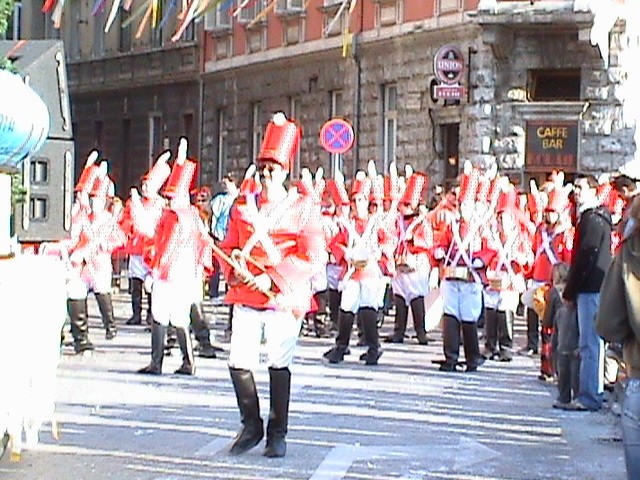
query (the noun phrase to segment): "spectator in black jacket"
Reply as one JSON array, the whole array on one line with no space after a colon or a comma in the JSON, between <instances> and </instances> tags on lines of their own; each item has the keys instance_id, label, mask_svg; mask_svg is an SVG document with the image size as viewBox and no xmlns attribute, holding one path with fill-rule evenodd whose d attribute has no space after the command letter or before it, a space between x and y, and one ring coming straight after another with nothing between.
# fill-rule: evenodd
<instances>
[{"instance_id":1,"label":"spectator in black jacket","mask_svg":"<svg viewBox=\"0 0 640 480\"><path fill-rule=\"evenodd\" d=\"M574 190L578 214L572 261L566 286L562 296L565 301L577 307L579 328L580 378L579 393L576 404L578 410L598 410L602 407L604 345L595 328L595 317L598 310L600 289L605 275L611 262L611 235L612 227L610 213L604 208L599 206L596 191L598 184L594 176L582 175L577 178L574 185Z\"/></svg>"}]
</instances>

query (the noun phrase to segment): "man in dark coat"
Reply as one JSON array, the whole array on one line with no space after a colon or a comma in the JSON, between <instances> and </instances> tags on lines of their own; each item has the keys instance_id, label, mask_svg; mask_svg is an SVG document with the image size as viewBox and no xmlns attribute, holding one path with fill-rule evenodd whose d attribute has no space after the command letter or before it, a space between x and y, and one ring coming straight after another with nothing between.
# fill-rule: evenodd
<instances>
[{"instance_id":1,"label":"man in dark coat","mask_svg":"<svg viewBox=\"0 0 640 480\"><path fill-rule=\"evenodd\" d=\"M579 328L580 380L579 394L576 403L579 410L598 410L602 407L604 345L595 328L595 317L598 310L600 298L599 292L605 275L611 262L611 236L612 226L610 213L598 204L596 189L598 184L594 176L584 175L577 178L574 185L574 191L579 216L575 234L574 251L567 284L562 299L577 306Z\"/></svg>"}]
</instances>

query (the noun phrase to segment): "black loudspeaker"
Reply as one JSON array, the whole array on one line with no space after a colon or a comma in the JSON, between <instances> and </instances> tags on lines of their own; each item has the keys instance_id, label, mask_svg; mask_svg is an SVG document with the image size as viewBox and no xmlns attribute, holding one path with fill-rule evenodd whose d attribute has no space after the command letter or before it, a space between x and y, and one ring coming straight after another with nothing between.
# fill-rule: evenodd
<instances>
[{"instance_id":1,"label":"black loudspeaker","mask_svg":"<svg viewBox=\"0 0 640 480\"><path fill-rule=\"evenodd\" d=\"M49 109L50 119L49 135L42 148L34 155L23 162L22 169L23 181L28 193L25 203L17 206L14 212L15 232L20 242L29 242L54 241L67 238L70 230L70 220L74 181L74 145L68 92L66 67L63 43L58 40L25 40L20 41L0 41L0 56L9 58L16 70L30 87L40 96Z\"/></svg>"},{"instance_id":2,"label":"black loudspeaker","mask_svg":"<svg viewBox=\"0 0 640 480\"><path fill-rule=\"evenodd\" d=\"M26 159L22 165L23 184L27 187L27 197L25 203L16 206L14 213L15 232L20 242L35 243L45 241L55 241L68 237L71 221L72 194L74 185L74 145L72 140L48 139L37 154Z\"/></svg>"}]
</instances>

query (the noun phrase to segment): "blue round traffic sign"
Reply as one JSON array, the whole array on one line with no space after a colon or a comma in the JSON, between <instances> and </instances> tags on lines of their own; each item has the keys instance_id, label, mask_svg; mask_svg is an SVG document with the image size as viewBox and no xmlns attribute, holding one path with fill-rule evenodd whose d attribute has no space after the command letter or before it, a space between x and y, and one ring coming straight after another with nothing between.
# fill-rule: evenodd
<instances>
[{"instance_id":1,"label":"blue round traffic sign","mask_svg":"<svg viewBox=\"0 0 640 480\"><path fill-rule=\"evenodd\" d=\"M334 154L342 154L346 152L352 147L354 140L354 132L350 123L343 119L339 118L334 118L324 123L320 131L320 142L323 148L328 152Z\"/></svg>"}]
</instances>

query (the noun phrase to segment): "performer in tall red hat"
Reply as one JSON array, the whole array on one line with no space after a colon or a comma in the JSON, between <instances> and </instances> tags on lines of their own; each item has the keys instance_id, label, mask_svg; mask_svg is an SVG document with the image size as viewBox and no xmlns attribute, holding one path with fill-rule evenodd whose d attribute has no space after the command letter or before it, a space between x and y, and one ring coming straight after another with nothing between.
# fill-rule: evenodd
<instances>
[{"instance_id":1,"label":"performer in tall red hat","mask_svg":"<svg viewBox=\"0 0 640 480\"><path fill-rule=\"evenodd\" d=\"M418 344L427 345L428 341L425 329L425 297L429 290L429 281L432 261L431 257L433 246L433 233L431 222L426 215L419 214L419 208L422 198L422 194L427 185L428 177L421 173L413 173L409 178L403 196L399 202L399 214L397 221L398 242L395 250L395 273L392 280L392 287L395 300L395 321L393 334L384 341L392 343L403 343L405 334L409 310L411 309Z\"/></svg>"},{"instance_id":2,"label":"performer in tall red hat","mask_svg":"<svg viewBox=\"0 0 640 480\"><path fill-rule=\"evenodd\" d=\"M329 248L331 241L340 231L340 222L348 217L350 201L344 182L344 178L341 172L337 171L334 179L329 179L327 183L328 199L329 204L327 209L323 210L323 228L328 250L328 261L326 269L327 273L328 293L328 303L331 326L332 330L337 330L339 313L341 298L341 293L339 289L340 278L342 274L342 267Z\"/></svg>"},{"instance_id":3,"label":"performer in tall red hat","mask_svg":"<svg viewBox=\"0 0 640 480\"><path fill-rule=\"evenodd\" d=\"M241 416L242 427L230 448L230 453L236 455L255 447L265 435L253 371L259 366L262 337L265 339L270 383L270 410L266 433L267 440L264 455L268 457L281 457L286 454L291 378L290 368L304 315L310 308L312 295L311 278L326 261L326 247L320 219L319 205L311 194L294 188L287 190L284 184L299 149L301 131L296 123L277 112L268 124L256 163L247 170L240 194L231 211L227 234L218 253L226 280L231 285L224 301L234 305L234 318L230 345L229 368Z\"/></svg>"},{"instance_id":4,"label":"performer in tall red hat","mask_svg":"<svg viewBox=\"0 0 640 480\"><path fill-rule=\"evenodd\" d=\"M485 270L494 252L484 249L482 231L492 214L492 205L487 206L476 202L476 194L479 186L480 172L472 167L470 163L466 163L464 172L460 181L458 214L454 215L450 208L442 217L448 219L445 230L438 233L439 244L434 253L441 262L442 279L441 286L444 313L442 321L443 347L445 359L440 368L441 371L455 371L458 362L460 346L460 332L462 331L463 342L467 372L476 371L482 360L479 349L477 329L477 323L482 313L483 302L482 293ZM479 204L483 208L476 209Z\"/></svg>"},{"instance_id":5,"label":"performer in tall red hat","mask_svg":"<svg viewBox=\"0 0 640 480\"><path fill-rule=\"evenodd\" d=\"M155 164L142 179L141 191L142 195L140 198L136 189L132 189L130 197L127 201L121 222L121 226L128 236L125 252L129 255L128 271L131 290L131 296L132 316L126 321L127 325L139 325L142 321L142 305L144 282L150 274L149 268L144 261L144 251L151 246L156 227L161 217L166 204L165 199L160 196L159 192L171 173L171 169L167 162L171 156L170 152L165 152L157 159ZM146 320L147 324L151 325L153 320L151 294L147 292L148 306Z\"/></svg>"},{"instance_id":6,"label":"performer in tall red hat","mask_svg":"<svg viewBox=\"0 0 640 480\"><path fill-rule=\"evenodd\" d=\"M351 332L356 314L361 319L365 343L368 348L362 359L369 365L376 365L381 354L378 335L378 311L383 305L385 288L387 281L379 263L382 257L382 249L379 241L386 237L380 215L370 213L369 206L370 180L364 172L359 171L353 181L351 188L351 212L349 218L340 220L340 231L332 241L330 247L332 253L343 269L340 281L341 299L336 346L324 354L330 363L338 363L342 362L349 346Z\"/></svg>"},{"instance_id":7,"label":"performer in tall red hat","mask_svg":"<svg viewBox=\"0 0 640 480\"><path fill-rule=\"evenodd\" d=\"M68 286L68 308L75 351L79 353L94 348L88 338L87 299L88 291L93 291L97 301L106 333L105 337L109 340L116 336L116 328L111 297L111 286L113 270L111 259L113 250L124 245L126 238L115 217L108 209L108 199L114 195L114 185L107 173L108 165L104 161L98 164L93 163L83 171L78 187L80 202L74 213L71 238L67 243L67 252L70 263ZM86 194L89 200L89 208L83 205ZM90 157L97 161L97 154L93 153Z\"/></svg>"},{"instance_id":8,"label":"performer in tall red hat","mask_svg":"<svg viewBox=\"0 0 640 480\"><path fill-rule=\"evenodd\" d=\"M534 259L531 271L528 292L522 298L527 307L527 341L525 352L530 355L539 353L540 325L540 319L529 299L533 299L533 292L540 287L551 286L553 266L561 262L570 264L572 255L574 232L569 215L569 209L568 189L563 185L558 183L549 191L547 204L543 211L543 221L537 227L533 238L532 247ZM550 360L543 362L541 377L548 378L553 378L553 367ZM550 334L550 326L545 326L542 340L545 345L551 341Z\"/></svg>"},{"instance_id":9,"label":"performer in tall red hat","mask_svg":"<svg viewBox=\"0 0 640 480\"><path fill-rule=\"evenodd\" d=\"M327 261L323 264L317 263L318 270L313 274L311 279L313 295L312 308L305 317L307 335L313 332L317 338L329 336L329 328L327 320L327 309L329 290L329 283L327 273ZM326 243L333 235L335 222L332 218L334 210L327 196L325 196L326 182L323 176L325 171L320 167L316 172L315 177L311 179L311 174L306 168L301 171L301 180L297 183L300 191L312 197L317 204L318 209L322 212L322 227Z\"/></svg>"},{"instance_id":10,"label":"performer in tall red hat","mask_svg":"<svg viewBox=\"0 0 640 480\"><path fill-rule=\"evenodd\" d=\"M195 369L191 337L189 330L191 305L202 298L203 268L212 268L211 239L200 217L198 209L190 203L190 193L195 180L197 165L195 160L187 159L187 140L182 138L179 144L177 157L163 191L164 196L169 197L169 206L165 208L156 228L152 247L146 251L146 261L150 269L153 320L151 341L152 345L151 363L138 371L145 374L161 374L164 354L164 345L167 327L171 325L175 327L183 358L181 367L174 373L188 375L194 375Z\"/></svg>"},{"instance_id":11,"label":"performer in tall red hat","mask_svg":"<svg viewBox=\"0 0 640 480\"><path fill-rule=\"evenodd\" d=\"M488 231L488 248L496 252L486 269L487 284L484 290L485 318L485 350L483 357L508 362L512 360L514 316L522 293L526 287L525 274L529 269L533 259L530 236L527 232L527 226L521 224L517 201L517 194L513 185L512 186L505 177L496 206L496 215L492 217Z\"/></svg>"}]
</instances>

